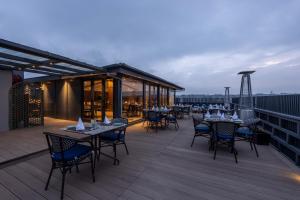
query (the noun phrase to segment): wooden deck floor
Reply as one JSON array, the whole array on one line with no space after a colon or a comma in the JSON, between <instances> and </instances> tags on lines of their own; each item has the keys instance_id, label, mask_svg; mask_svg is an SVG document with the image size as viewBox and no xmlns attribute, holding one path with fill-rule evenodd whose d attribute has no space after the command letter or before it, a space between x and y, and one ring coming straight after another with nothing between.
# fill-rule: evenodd
<instances>
[{"instance_id":1,"label":"wooden deck floor","mask_svg":"<svg viewBox=\"0 0 300 200\"><path fill-rule=\"evenodd\" d=\"M118 148L118 153L120 160L120 166L113 166L111 160L102 157L96 168L96 182L92 184L89 166L81 166L79 174L73 173L67 175L65 193L65 199L116 199L120 200L129 199L145 200L150 199L217 199L228 200L237 199L241 200L252 199L272 200L280 199L291 200L298 199L300 195L300 176L299 169L291 164L271 147L267 146L259 146L260 158L256 158L255 153L251 152L248 144L242 143L237 143L239 164L235 164L233 156L225 150L218 153L216 161L212 159L212 153L208 151L206 139L197 139L193 148L189 148L193 136L192 119L180 120L180 131L163 130L156 133L152 131L147 132L138 124L128 129L127 139L130 155L127 156L122 147ZM48 191L44 191L44 187L50 168L50 162L48 153L40 156L0 169L0 199L59 199L59 194L61 181L59 172L55 172Z\"/></svg>"},{"instance_id":2,"label":"wooden deck floor","mask_svg":"<svg viewBox=\"0 0 300 200\"><path fill-rule=\"evenodd\" d=\"M33 153L42 151L47 149L47 146L45 138L42 133L44 128L51 127L63 127L73 122L66 120L61 120L50 118L45 118L45 127L37 127L18 129L4 132L0 132L0 165L10 161Z\"/></svg>"}]
</instances>

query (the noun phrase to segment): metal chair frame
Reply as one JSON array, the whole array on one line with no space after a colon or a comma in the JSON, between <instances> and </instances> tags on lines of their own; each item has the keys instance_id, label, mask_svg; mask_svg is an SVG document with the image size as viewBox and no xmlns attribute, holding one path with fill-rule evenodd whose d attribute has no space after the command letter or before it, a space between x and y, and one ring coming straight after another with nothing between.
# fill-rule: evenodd
<instances>
[{"instance_id":1,"label":"metal chair frame","mask_svg":"<svg viewBox=\"0 0 300 200\"><path fill-rule=\"evenodd\" d=\"M64 136L51 133L47 132L44 132L47 142L52 163L51 169L49 174L45 188L45 190L47 190L50 182L53 170L58 169L61 171L62 175L61 195L61 199L63 199L64 193L64 188L66 173L69 171L71 174L71 170L75 165L78 173L79 172L78 165L91 163L92 181L95 182L94 163L94 149L93 145L91 141L86 141L76 140L67 136ZM85 156L81 158L76 159L67 161L68 160L65 160L64 152L69 149L70 149L75 145L80 143L82 143L89 144L91 148L91 152ZM52 157L53 153L60 153L61 157L61 160L57 161ZM89 157L90 160L84 162L82 161ZM58 140L58 144L55 144L56 141L53 140Z\"/></svg>"}]
</instances>

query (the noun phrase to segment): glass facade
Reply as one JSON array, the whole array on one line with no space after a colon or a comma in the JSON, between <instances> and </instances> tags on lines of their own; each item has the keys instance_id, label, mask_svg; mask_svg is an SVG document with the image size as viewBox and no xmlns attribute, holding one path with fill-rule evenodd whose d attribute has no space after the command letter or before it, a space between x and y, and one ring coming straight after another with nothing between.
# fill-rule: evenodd
<instances>
[{"instance_id":1,"label":"glass facade","mask_svg":"<svg viewBox=\"0 0 300 200\"><path fill-rule=\"evenodd\" d=\"M118 116L129 119L129 121L133 121L143 117L143 108L151 108L154 106L165 106L174 104L174 91L165 87L154 85L149 84L137 79L125 77L121 80L107 79L87 79L83 80L82 117L86 122L92 119L96 119L102 122L104 115L111 119ZM120 81L121 95L118 91L118 85L116 81ZM113 86L115 82L117 85Z\"/></svg>"},{"instance_id":2,"label":"glass facade","mask_svg":"<svg viewBox=\"0 0 300 200\"><path fill-rule=\"evenodd\" d=\"M94 119L101 120L102 118L102 98L103 94L102 87L102 80L87 80L83 82L83 115L83 119L86 120Z\"/></svg>"},{"instance_id":3,"label":"glass facade","mask_svg":"<svg viewBox=\"0 0 300 200\"><path fill-rule=\"evenodd\" d=\"M167 106L168 104L168 96L167 92L168 92L167 88L163 87L161 87L160 90L160 106Z\"/></svg>"},{"instance_id":4,"label":"glass facade","mask_svg":"<svg viewBox=\"0 0 300 200\"><path fill-rule=\"evenodd\" d=\"M150 94L149 103L149 107L157 106L157 86L151 85L150 88Z\"/></svg>"},{"instance_id":5,"label":"glass facade","mask_svg":"<svg viewBox=\"0 0 300 200\"><path fill-rule=\"evenodd\" d=\"M102 107L103 93L102 80L95 80L94 83L94 104L93 102L94 109L93 107L94 117L92 117L98 120L101 120L102 118Z\"/></svg>"},{"instance_id":6,"label":"glass facade","mask_svg":"<svg viewBox=\"0 0 300 200\"><path fill-rule=\"evenodd\" d=\"M84 119L88 119L92 118L92 90L91 81L84 81L83 84L83 111L82 116Z\"/></svg>"},{"instance_id":7,"label":"glass facade","mask_svg":"<svg viewBox=\"0 0 300 200\"><path fill-rule=\"evenodd\" d=\"M106 96L105 101L105 115L110 119L114 118L113 117L113 105L114 99L113 95L114 97L113 88L113 79L107 79L105 82L105 98Z\"/></svg>"},{"instance_id":8,"label":"glass facade","mask_svg":"<svg viewBox=\"0 0 300 200\"><path fill-rule=\"evenodd\" d=\"M170 89L169 90L169 102L168 102L170 106L174 105L175 103L175 91Z\"/></svg>"},{"instance_id":9,"label":"glass facade","mask_svg":"<svg viewBox=\"0 0 300 200\"><path fill-rule=\"evenodd\" d=\"M144 108L149 108L150 106L149 102L150 94L150 88L149 84L145 84L145 89L144 93L145 99L145 104Z\"/></svg>"},{"instance_id":10,"label":"glass facade","mask_svg":"<svg viewBox=\"0 0 300 200\"><path fill-rule=\"evenodd\" d=\"M123 78L122 81L122 117L131 119L132 120L143 117L142 116L143 108L143 84L141 81L130 78Z\"/></svg>"}]
</instances>

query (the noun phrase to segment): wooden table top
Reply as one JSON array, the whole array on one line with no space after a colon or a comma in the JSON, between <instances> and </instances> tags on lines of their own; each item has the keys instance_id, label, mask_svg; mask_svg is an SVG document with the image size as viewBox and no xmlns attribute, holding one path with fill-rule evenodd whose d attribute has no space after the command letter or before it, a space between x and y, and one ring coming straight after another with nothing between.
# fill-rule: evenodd
<instances>
[{"instance_id":1,"label":"wooden table top","mask_svg":"<svg viewBox=\"0 0 300 200\"><path fill-rule=\"evenodd\" d=\"M73 138L79 140L83 140L91 137L92 136L101 134L107 132L121 129L127 127L126 123L122 125L101 125L99 126L95 129L83 131L68 130L67 128L59 128L61 129L55 128L48 128L44 129L44 132L47 133L53 133L53 134L65 136Z\"/></svg>"}]
</instances>

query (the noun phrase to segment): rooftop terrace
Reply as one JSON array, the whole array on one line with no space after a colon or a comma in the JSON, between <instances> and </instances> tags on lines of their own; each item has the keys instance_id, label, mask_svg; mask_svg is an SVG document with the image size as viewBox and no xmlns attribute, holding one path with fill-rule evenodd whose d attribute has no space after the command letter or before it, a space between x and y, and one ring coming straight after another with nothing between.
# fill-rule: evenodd
<instances>
[{"instance_id":1,"label":"rooftop terrace","mask_svg":"<svg viewBox=\"0 0 300 200\"><path fill-rule=\"evenodd\" d=\"M270 146L258 146L260 157L256 158L255 153L251 152L248 143L243 142L237 143L239 164L235 163L232 155L225 151L219 151L217 159L213 161L213 153L208 151L206 139L197 138L192 149L190 145L194 132L191 118L179 121L180 130L170 129L146 132L140 123L129 128L127 134L127 143L130 153L128 157L122 147L118 148L119 166L112 165L112 161L104 157L96 165L96 182L92 183L90 176L89 166L80 166L80 173L67 174L65 192L65 199L146 199L258 199L296 199L300 194L300 170ZM2 199L58 199L60 194L61 175L58 171L54 172L54 176L50 183L50 189L45 192L44 188L51 165L50 157L47 151L42 151L36 155L1 165L0 174L0 190ZM27 135L16 132L7 136L1 135L1 147L13 139L19 141L32 139L43 141L44 137L39 128L32 128L24 130L33 135ZM69 122L48 119L48 126L62 126ZM28 150L29 145L20 147L19 151ZM41 149L46 148L45 143L40 143ZM6 151L9 152L10 146L6 145ZM12 144L10 148L15 148Z\"/></svg>"}]
</instances>

